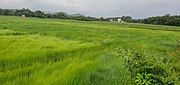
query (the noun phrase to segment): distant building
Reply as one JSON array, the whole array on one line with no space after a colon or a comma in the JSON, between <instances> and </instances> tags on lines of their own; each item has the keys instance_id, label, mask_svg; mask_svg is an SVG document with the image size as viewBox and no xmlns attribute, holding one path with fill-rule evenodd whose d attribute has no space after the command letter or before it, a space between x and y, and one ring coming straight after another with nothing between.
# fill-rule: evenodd
<instances>
[{"instance_id":1,"label":"distant building","mask_svg":"<svg viewBox=\"0 0 180 85\"><path fill-rule=\"evenodd\" d=\"M111 18L106 18L109 19L110 22L114 22L112 21L119 22L123 22L121 18L123 17L115 17Z\"/></svg>"},{"instance_id":2,"label":"distant building","mask_svg":"<svg viewBox=\"0 0 180 85\"><path fill-rule=\"evenodd\" d=\"M110 22L113 22L113 19L110 19Z\"/></svg>"},{"instance_id":3,"label":"distant building","mask_svg":"<svg viewBox=\"0 0 180 85\"><path fill-rule=\"evenodd\" d=\"M24 18L27 16L23 15L21 16Z\"/></svg>"},{"instance_id":4,"label":"distant building","mask_svg":"<svg viewBox=\"0 0 180 85\"><path fill-rule=\"evenodd\" d=\"M118 21L119 22L123 22L121 18L117 19Z\"/></svg>"}]
</instances>

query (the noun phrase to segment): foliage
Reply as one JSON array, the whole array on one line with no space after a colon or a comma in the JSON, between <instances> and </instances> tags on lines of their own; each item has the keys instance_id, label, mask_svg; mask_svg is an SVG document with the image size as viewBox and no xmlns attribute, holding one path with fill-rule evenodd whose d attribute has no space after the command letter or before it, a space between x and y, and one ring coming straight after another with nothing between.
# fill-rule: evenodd
<instances>
[{"instance_id":1,"label":"foliage","mask_svg":"<svg viewBox=\"0 0 180 85\"><path fill-rule=\"evenodd\" d=\"M150 85L153 80L151 78L152 76L153 75L144 73L140 74L138 73L136 77L135 84L138 85Z\"/></svg>"},{"instance_id":2,"label":"foliage","mask_svg":"<svg viewBox=\"0 0 180 85\"><path fill-rule=\"evenodd\" d=\"M61 19L72 19L86 21L96 21L99 19L94 17L89 17L89 16L87 17L83 15L79 14L74 14L70 15L64 12L59 12L50 14L42 12L43 11L37 10L34 12L28 9L22 8L24 9L0 9L0 15L11 16L20 16L25 15L27 17L33 17L42 18L46 18Z\"/></svg>"},{"instance_id":3,"label":"foliage","mask_svg":"<svg viewBox=\"0 0 180 85\"><path fill-rule=\"evenodd\" d=\"M171 16L170 14L165 14L167 15L161 16L151 17L143 19L132 19L132 17L130 16L115 17L109 18L100 17L100 18L93 17L81 15L82 14L68 14L64 12L49 13L45 13L39 10L37 10L34 12L28 9L22 8L24 9L1 9L0 7L0 15L11 16L20 16L25 15L26 17L30 17L45 18L62 19L71 19L85 21L118 21L118 19L121 19L122 21L134 23L140 23L149 24L162 25L179 26L180 26L180 16L178 15Z\"/></svg>"},{"instance_id":4,"label":"foliage","mask_svg":"<svg viewBox=\"0 0 180 85\"><path fill-rule=\"evenodd\" d=\"M133 20L131 16L122 16L121 20L122 18L122 21L128 22L132 22L132 20Z\"/></svg>"},{"instance_id":5,"label":"foliage","mask_svg":"<svg viewBox=\"0 0 180 85\"><path fill-rule=\"evenodd\" d=\"M120 54L124 59L125 65L127 69L131 72L131 76L135 78L132 80L134 81L133 83L137 85L156 85L154 84L161 85L173 85L175 84L176 76L174 76L174 72L172 68L170 67L169 67L161 61L158 61L160 60L156 58L158 57L144 56L143 57L143 53L136 53L136 51L128 51L121 49Z\"/></svg>"},{"instance_id":6,"label":"foliage","mask_svg":"<svg viewBox=\"0 0 180 85\"><path fill-rule=\"evenodd\" d=\"M135 22L149 24L162 25L178 26L180 26L180 16L178 15L171 16L170 14L167 14L163 16L150 17L145 19L140 19L132 21Z\"/></svg>"}]
</instances>

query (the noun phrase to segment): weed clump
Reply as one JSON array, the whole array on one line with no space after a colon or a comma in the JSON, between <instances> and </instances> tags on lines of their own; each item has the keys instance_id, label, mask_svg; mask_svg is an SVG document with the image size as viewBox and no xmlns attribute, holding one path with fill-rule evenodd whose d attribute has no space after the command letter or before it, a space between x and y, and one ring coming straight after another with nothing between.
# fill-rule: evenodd
<instances>
[{"instance_id":1,"label":"weed clump","mask_svg":"<svg viewBox=\"0 0 180 85\"><path fill-rule=\"evenodd\" d=\"M124 60L126 69L131 73L132 80L133 82L131 83L138 85L169 85L174 85L176 80L176 78L173 73L175 71L172 68L166 65L162 62L158 61L158 59L148 56L146 56L140 53L122 49L120 49L119 56L121 56L123 59Z\"/></svg>"}]
</instances>

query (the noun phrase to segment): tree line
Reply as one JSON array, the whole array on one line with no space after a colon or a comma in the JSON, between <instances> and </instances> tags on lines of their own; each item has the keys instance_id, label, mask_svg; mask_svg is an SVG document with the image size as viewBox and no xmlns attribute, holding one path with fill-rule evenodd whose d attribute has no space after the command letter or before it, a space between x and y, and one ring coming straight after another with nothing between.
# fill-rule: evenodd
<instances>
[{"instance_id":1,"label":"tree line","mask_svg":"<svg viewBox=\"0 0 180 85\"><path fill-rule=\"evenodd\" d=\"M100 19L93 17L91 17L87 16L87 17L83 15L79 14L73 14L71 15L64 12L52 13L53 14L49 13L45 13L39 10L33 11L32 11L29 9L24 9L26 8L20 9L1 9L0 7L0 15L9 16L20 16L25 15L27 17L33 17L42 18L46 18L61 19L73 19L77 20L90 21L96 21L100 20Z\"/></svg>"},{"instance_id":2,"label":"tree line","mask_svg":"<svg viewBox=\"0 0 180 85\"><path fill-rule=\"evenodd\" d=\"M133 20L129 22L137 23L152 24L159 25L163 25L176 26L180 26L180 15L175 15L171 16L170 14L165 14L167 15L162 16L148 17L150 18L140 19L131 19Z\"/></svg>"},{"instance_id":3,"label":"tree line","mask_svg":"<svg viewBox=\"0 0 180 85\"><path fill-rule=\"evenodd\" d=\"M143 19L134 19L130 16L115 17L109 18L103 18L105 17L98 18L94 17L86 16L79 14L68 14L64 12L50 13L45 13L39 10L33 11L32 11L29 9L24 9L26 8L20 9L1 9L0 7L0 15L9 16L20 16L25 15L26 17L30 17L45 18L62 19L70 19L86 21L118 21L118 19L120 19L125 22L136 23L152 24L159 25L165 25L176 26L180 26L180 15L175 15L171 16L170 14L167 14L163 16L159 16L151 17Z\"/></svg>"},{"instance_id":4,"label":"tree line","mask_svg":"<svg viewBox=\"0 0 180 85\"><path fill-rule=\"evenodd\" d=\"M167 15L161 16L150 17L143 19L134 19L130 16L122 16L121 19L123 21L133 23L141 23L148 24L163 25L176 26L180 26L180 15L175 15L171 16L170 14L165 14ZM115 20L117 19L115 18L109 18Z\"/></svg>"},{"instance_id":5,"label":"tree line","mask_svg":"<svg viewBox=\"0 0 180 85\"><path fill-rule=\"evenodd\" d=\"M99 18L87 16L85 16L81 14L68 14L64 12L50 13L52 14L48 13L45 13L39 10L33 11L32 11L29 9L24 9L26 8L20 9L1 9L0 7L0 15L9 16L20 16L25 15L27 17L33 17L42 18L46 18L61 19L72 19L76 20L89 21L110 21L111 18L113 21L118 21L118 18L120 18L120 17L108 18L101 17ZM133 19L129 16L125 17L124 15L122 18L121 16L122 20L125 21L129 22L131 20L129 19Z\"/></svg>"}]
</instances>

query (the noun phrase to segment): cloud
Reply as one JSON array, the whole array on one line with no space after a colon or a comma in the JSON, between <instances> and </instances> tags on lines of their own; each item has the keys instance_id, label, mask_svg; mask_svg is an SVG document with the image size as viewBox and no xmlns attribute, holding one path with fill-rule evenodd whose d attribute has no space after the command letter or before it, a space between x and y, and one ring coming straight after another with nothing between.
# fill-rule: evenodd
<instances>
[{"instance_id":1,"label":"cloud","mask_svg":"<svg viewBox=\"0 0 180 85\"><path fill-rule=\"evenodd\" d=\"M25 1L26 0L0 0L0 7L3 8L21 8L26 6Z\"/></svg>"},{"instance_id":2,"label":"cloud","mask_svg":"<svg viewBox=\"0 0 180 85\"><path fill-rule=\"evenodd\" d=\"M82 13L91 16L95 16L99 17L102 16L106 17L111 16L115 16L130 15L136 18L146 17L150 16L161 15L168 13L173 14L180 14L180 8L179 3L180 5L180 0L0 0L0 8L29 8L33 10L37 10L36 9L40 10L53 12L58 11L64 11L70 13Z\"/></svg>"}]
</instances>

